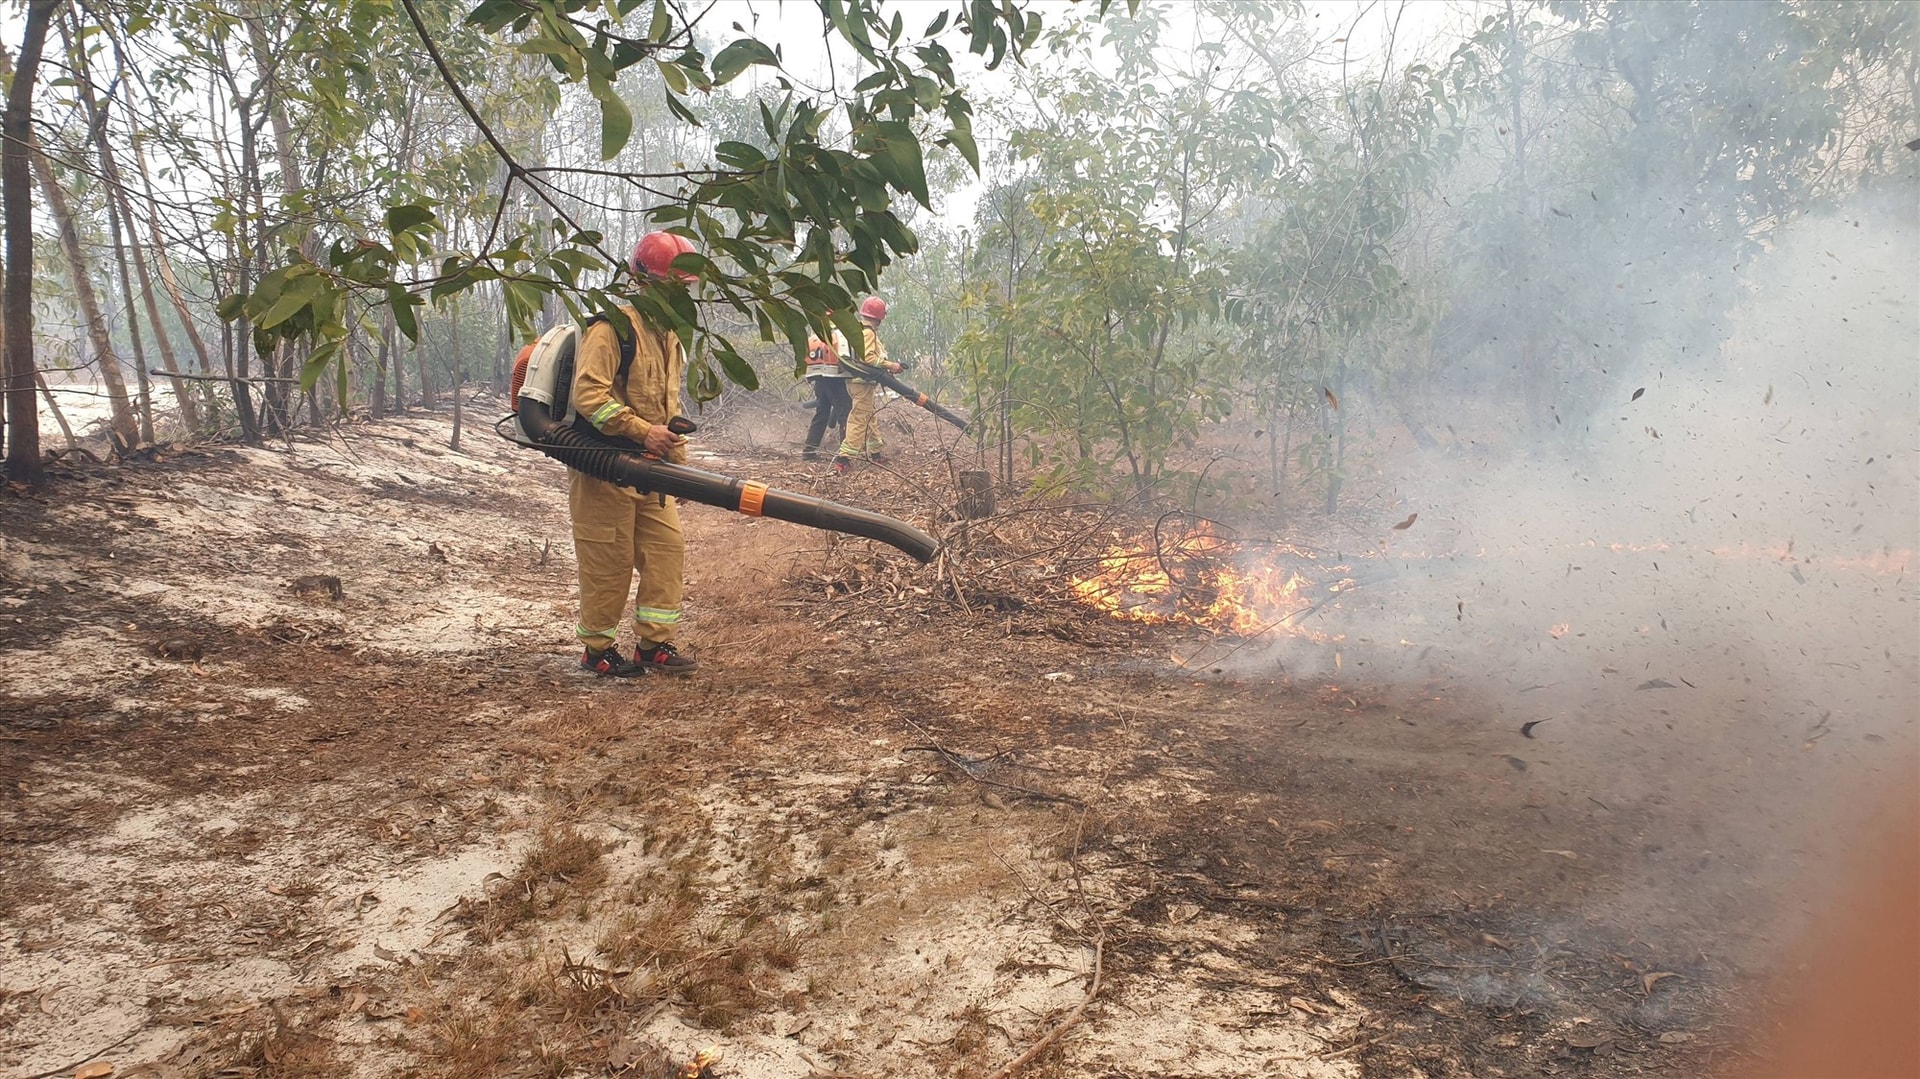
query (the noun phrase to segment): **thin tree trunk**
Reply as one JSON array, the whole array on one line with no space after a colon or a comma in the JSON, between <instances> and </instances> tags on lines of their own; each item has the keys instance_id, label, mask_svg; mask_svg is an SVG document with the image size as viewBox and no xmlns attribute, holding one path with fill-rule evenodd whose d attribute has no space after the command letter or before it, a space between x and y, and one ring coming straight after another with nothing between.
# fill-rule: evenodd
<instances>
[{"instance_id":1,"label":"thin tree trunk","mask_svg":"<svg viewBox=\"0 0 1920 1079\"><path fill-rule=\"evenodd\" d=\"M109 194L107 205L111 236L124 299L131 348L133 353L138 389L138 416L142 443L151 444L155 441L152 400L152 387L148 372L148 364L140 328L121 218L116 200Z\"/></svg>"},{"instance_id":2,"label":"thin tree trunk","mask_svg":"<svg viewBox=\"0 0 1920 1079\"><path fill-rule=\"evenodd\" d=\"M428 350L422 347L422 342L416 340L411 348L416 362L423 409L431 410L436 403L434 390L431 380ZM421 333L424 337L424 326Z\"/></svg>"},{"instance_id":3,"label":"thin tree trunk","mask_svg":"<svg viewBox=\"0 0 1920 1079\"><path fill-rule=\"evenodd\" d=\"M391 310L385 309L375 357L375 370L373 387L371 395L371 417L375 420L383 419L387 412L386 388L394 322Z\"/></svg>"},{"instance_id":4,"label":"thin tree trunk","mask_svg":"<svg viewBox=\"0 0 1920 1079\"><path fill-rule=\"evenodd\" d=\"M0 125L0 202L4 203L5 240L4 299L0 322L4 326L5 422L0 422L0 436L7 436L6 468L12 480L36 486L42 481L37 404L34 393L36 368L32 338L33 216L30 153L32 91L45 41L46 32L59 0L30 0L26 7L21 48Z\"/></svg>"},{"instance_id":5,"label":"thin tree trunk","mask_svg":"<svg viewBox=\"0 0 1920 1079\"><path fill-rule=\"evenodd\" d=\"M452 435L449 447L456 452L460 450L463 416L463 391L461 345L459 314L459 301L456 295L450 303L452 316L451 335L452 360L451 364L452 380L452 395L454 409Z\"/></svg>"},{"instance_id":6,"label":"thin tree trunk","mask_svg":"<svg viewBox=\"0 0 1920 1079\"><path fill-rule=\"evenodd\" d=\"M88 334L89 340L109 395L111 411L110 432L117 453L125 454L139 443L139 429L131 407L125 382L92 284L73 213L47 159L36 150L33 156L44 197L57 225L61 245L71 270L75 299Z\"/></svg>"},{"instance_id":7,"label":"thin tree trunk","mask_svg":"<svg viewBox=\"0 0 1920 1079\"><path fill-rule=\"evenodd\" d=\"M209 348L199 333L193 314L186 302L184 293L173 270L158 215L150 213L147 218L154 254L154 268L179 319L198 360L200 374L210 374L214 371ZM137 169L141 176L149 208L158 202L142 148L138 124L132 127L131 144Z\"/></svg>"},{"instance_id":8,"label":"thin tree trunk","mask_svg":"<svg viewBox=\"0 0 1920 1079\"><path fill-rule=\"evenodd\" d=\"M402 358L396 322L389 316L386 327L391 357L391 373L393 377L393 403L392 412L397 415L405 414L407 410L404 386L405 365Z\"/></svg>"},{"instance_id":9,"label":"thin tree trunk","mask_svg":"<svg viewBox=\"0 0 1920 1079\"><path fill-rule=\"evenodd\" d=\"M255 67L263 74L263 108L272 130L275 158L280 171L283 205L297 205L306 187L303 171L294 153L291 128L282 99L276 52L267 38L259 18L245 19ZM309 262L322 262L319 240L306 223L289 218L286 223L297 238L298 249ZM304 367L308 349L288 342L279 347L281 367L272 373L291 378ZM269 384L281 424L289 427L296 410L287 383Z\"/></svg>"},{"instance_id":10,"label":"thin tree trunk","mask_svg":"<svg viewBox=\"0 0 1920 1079\"><path fill-rule=\"evenodd\" d=\"M163 369L176 376L180 371L170 336L161 320L149 270L138 238L131 202L126 195L117 161L113 154L102 123L98 129L98 144L110 199L117 205L120 219L125 222L127 245L139 286L139 293L160 354ZM182 423L189 435L197 433L200 426L198 403L184 380L174 377L171 381L174 395L180 409ZM87 94L91 98L91 86Z\"/></svg>"},{"instance_id":11,"label":"thin tree trunk","mask_svg":"<svg viewBox=\"0 0 1920 1079\"><path fill-rule=\"evenodd\" d=\"M99 157L101 176L104 181L106 207L115 263L120 279L138 388L137 409L141 442L147 444L154 443L152 388L126 250L133 225L121 210L118 172L106 134L107 120L104 108L97 99L85 51L73 49L77 35L77 20L70 7L61 26L61 34L88 119L90 134Z\"/></svg>"},{"instance_id":12,"label":"thin tree trunk","mask_svg":"<svg viewBox=\"0 0 1920 1079\"><path fill-rule=\"evenodd\" d=\"M48 410L53 417L63 436L66 447L69 451L76 449L78 444L70 425L52 393L42 373L36 369L34 373L35 381L46 403Z\"/></svg>"}]
</instances>

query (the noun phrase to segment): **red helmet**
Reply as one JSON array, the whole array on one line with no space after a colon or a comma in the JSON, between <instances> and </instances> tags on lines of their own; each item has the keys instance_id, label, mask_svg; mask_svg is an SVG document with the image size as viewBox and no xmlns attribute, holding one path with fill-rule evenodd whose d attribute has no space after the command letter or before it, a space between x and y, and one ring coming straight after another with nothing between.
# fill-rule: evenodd
<instances>
[{"instance_id":1,"label":"red helmet","mask_svg":"<svg viewBox=\"0 0 1920 1079\"><path fill-rule=\"evenodd\" d=\"M683 281L693 280L693 275L682 270L672 269L671 264L675 257L696 250L690 240L680 235L664 231L654 231L643 236L635 245L629 263L632 272L658 278L671 278Z\"/></svg>"},{"instance_id":2,"label":"red helmet","mask_svg":"<svg viewBox=\"0 0 1920 1079\"><path fill-rule=\"evenodd\" d=\"M888 311L888 306L884 300L877 296L869 296L860 303L858 310L859 316L876 324L880 323L886 318Z\"/></svg>"}]
</instances>

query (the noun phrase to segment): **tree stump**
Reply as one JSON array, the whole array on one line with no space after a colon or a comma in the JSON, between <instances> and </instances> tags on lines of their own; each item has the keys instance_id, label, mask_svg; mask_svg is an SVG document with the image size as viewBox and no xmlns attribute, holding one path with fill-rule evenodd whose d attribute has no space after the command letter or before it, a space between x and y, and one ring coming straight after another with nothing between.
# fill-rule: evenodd
<instances>
[{"instance_id":1,"label":"tree stump","mask_svg":"<svg viewBox=\"0 0 1920 1079\"><path fill-rule=\"evenodd\" d=\"M996 500L991 475L988 471L969 470L958 472L959 493L958 512L963 519L977 519L992 516L996 511Z\"/></svg>"}]
</instances>

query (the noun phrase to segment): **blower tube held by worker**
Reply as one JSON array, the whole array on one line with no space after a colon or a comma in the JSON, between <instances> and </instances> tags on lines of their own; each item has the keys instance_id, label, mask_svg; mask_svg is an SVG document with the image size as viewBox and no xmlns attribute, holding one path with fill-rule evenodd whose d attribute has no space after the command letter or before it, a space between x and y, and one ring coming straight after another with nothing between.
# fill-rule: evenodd
<instances>
[{"instance_id":1,"label":"blower tube held by worker","mask_svg":"<svg viewBox=\"0 0 1920 1079\"><path fill-rule=\"evenodd\" d=\"M841 364L856 372L859 378L879 383L907 400L926 410L965 433L970 421L965 417L932 400L928 395L911 387L887 371L842 358Z\"/></svg>"},{"instance_id":2,"label":"blower tube held by worker","mask_svg":"<svg viewBox=\"0 0 1920 1079\"><path fill-rule=\"evenodd\" d=\"M932 536L899 519L646 456L636 447L611 442L553 418L551 406L531 397L521 396L516 416L529 444L574 469L601 480L645 492L663 494L724 509L872 539L894 547L925 563L931 561L939 545Z\"/></svg>"}]
</instances>

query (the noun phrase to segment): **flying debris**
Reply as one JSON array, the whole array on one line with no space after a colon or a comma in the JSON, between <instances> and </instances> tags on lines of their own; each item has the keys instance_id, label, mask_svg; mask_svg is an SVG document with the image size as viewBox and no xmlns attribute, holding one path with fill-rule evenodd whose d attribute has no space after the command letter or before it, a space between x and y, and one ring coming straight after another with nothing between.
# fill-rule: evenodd
<instances>
[{"instance_id":1,"label":"flying debris","mask_svg":"<svg viewBox=\"0 0 1920 1079\"><path fill-rule=\"evenodd\" d=\"M1636 401L1645 394L1645 388L1642 387L1635 390L1631 396L1630 401Z\"/></svg>"},{"instance_id":2,"label":"flying debris","mask_svg":"<svg viewBox=\"0 0 1920 1079\"><path fill-rule=\"evenodd\" d=\"M1392 526L1393 530L1407 530L1414 524L1418 516L1417 512L1411 514L1404 520Z\"/></svg>"}]
</instances>

